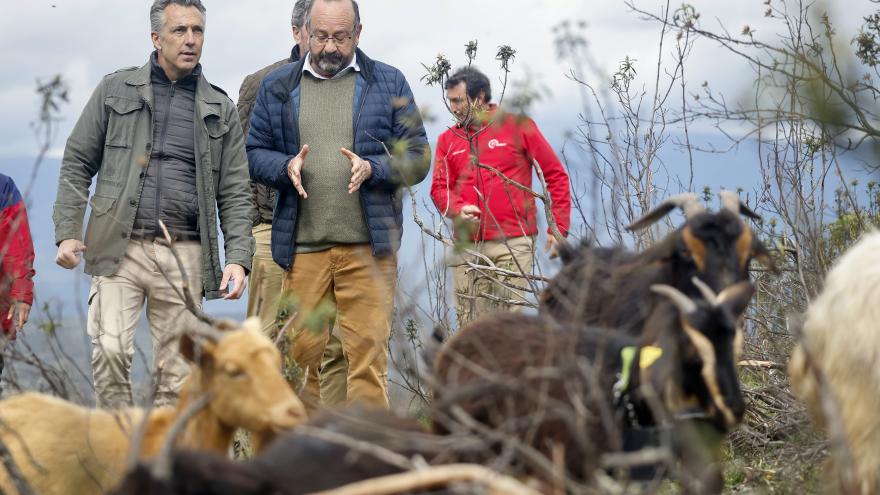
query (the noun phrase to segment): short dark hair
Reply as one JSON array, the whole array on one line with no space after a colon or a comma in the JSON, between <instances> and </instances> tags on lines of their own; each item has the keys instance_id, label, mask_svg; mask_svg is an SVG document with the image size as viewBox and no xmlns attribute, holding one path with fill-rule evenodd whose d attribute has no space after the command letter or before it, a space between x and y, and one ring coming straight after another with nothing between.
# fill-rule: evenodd
<instances>
[{"instance_id":1,"label":"short dark hair","mask_svg":"<svg viewBox=\"0 0 880 495\"><path fill-rule=\"evenodd\" d=\"M173 4L185 7L195 7L204 17L206 14L206 9L200 0L155 0L152 5L150 10L151 32L160 32L163 27L165 22L164 15L164 11L169 5Z\"/></svg>"},{"instance_id":2,"label":"short dark hair","mask_svg":"<svg viewBox=\"0 0 880 495\"><path fill-rule=\"evenodd\" d=\"M354 17L353 30L357 30L360 25L360 21L359 6L356 0L350 0L353 7ZM311 30L311 24L312 12L315 2L316 1L311 1L306 14L306 20L305 25L307 29ZM323 0L326 1L336 1L334 0Z\"/></svg>"},{"instance_id":3,"label":"short dark hair","mask_svg":"<svg viewBox=\"0 0 880 495\"><path fill-rule=\"evenodd\" d=\"M469 99L476 100L482 92L484 96L486 104L491 101L491 86L488 77L480 71L474 67L463 67L455 71L447 80L445 84L445 89L451 89L464 82L466 86L466 91Z\"/></svg>"}]
</instances>

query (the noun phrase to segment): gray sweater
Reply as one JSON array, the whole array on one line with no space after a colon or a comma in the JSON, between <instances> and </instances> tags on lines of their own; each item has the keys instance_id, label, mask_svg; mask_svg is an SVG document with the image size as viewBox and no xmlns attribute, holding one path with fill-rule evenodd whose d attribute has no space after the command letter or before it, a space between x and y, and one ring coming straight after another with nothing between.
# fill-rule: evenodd
<instances>
[{"instance_id":1,"label":"gray sweater","mask_svg":"<svg viewBox=\"0 0 880 495\"><path fill-rule=\"evenodd\" d=\"M362 209L359 191L349 195L347 190L351 177L351 162L339 151L342 147L353 149L353 98L357 74L353 71L337 79L319 80L309 73L303 75L301 86L300 126L301 142L310 146L302 171L303 186L308 194L308 199L300 199L300 208L298 216L296 238L296 253L314 252L326 249L338 244L360 244L369 242L369 236Z\"/></svg>"}]
</instances>

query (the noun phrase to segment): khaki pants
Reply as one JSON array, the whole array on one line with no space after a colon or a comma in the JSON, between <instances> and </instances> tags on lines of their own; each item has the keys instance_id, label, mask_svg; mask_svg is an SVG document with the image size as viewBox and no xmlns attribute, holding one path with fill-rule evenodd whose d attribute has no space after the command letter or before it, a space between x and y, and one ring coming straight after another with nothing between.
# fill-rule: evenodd
<instances>
[{"instance_id":1,"label":"khaki pants","mask_svg":"<svg viewBox=\"0 0 880 495\"><path fill-rule=\"evenodd\" d=\"M329 339L331 326L335 323L340 331L342 349L348 364L347 379L347 403L360 403L376 407L389 407L387 383L388 342L390 335L396 279L396 256L374 257L368 245L340 245L321 252L296 254L292 268L287 274L283 287L285 306L289 314L296 312L292 336L291 357L302 370L307 370L306 384L301 397L309 412L316 411L323 384L319 379L321 359Z\"/></svg>"},{"instance_id":2,"label":"khaki pants","mask_svg":"<svg viewBox=\"0 0 880 495\"><path fill-rule=\"evenodd\" d=\"M455 294L456 311L460 327L489 313L499 311L517 311L522 307L505 302L510 300L519 301L524 300L524 293L504 286L527 287L527 282L521 278L508 276L499 276L492 272L483 272L466 265L468 261L475 264L486 266L486 261L476 256L463 254L453 256L449 266L453 269L453 282ZM515 272L530 274L533 266L535 238L530 235L503 240L483 241L477 244L465 246L486 256L499 268Z\"/></svg>"},{"instance_id":3,"label":"khaki pants","mask_svg":"<svg viewBox=\"0 0 880 495\"><path fill-rule=\"evenodd\" d=\"M93 345L92 364L97 401L100 407L113 408L132 405L131 381L130 377L135 333L145 301L152 339L153 361L151 372L154 382L154 402L157 406L173 404L190 369L189 365L180 355L178 337L183 331L197 324L197 320L186 308L184 302L175 290L182 290L183 277L169 248L159 242L131 240L128 245L125 257L115 275L92 277L89 301L87 332ZM190 289L200 305L202 295L202 251L199 242L180 242L175 245L187 275ZM159 266L169 275L171 285L160 272Z\"/></svg>"},{"instance_id":4,"label":"khaki pants","mask_svg":"<svg viewBox=\"0 0 880 495\"><path fill-rule=\"evenodd\" d=\"M272 258L271 249L271 224L261 223L254 227L252 233L256 243L256 248L249 277L247 316L259 316L264 334L272 335L277 327L277 315L285 272ZM324 405L331 406L346 403L346 382L347 366L336 326L334 328L324 353L321 364L321 400Z\"/></svg>"}]
</instances>

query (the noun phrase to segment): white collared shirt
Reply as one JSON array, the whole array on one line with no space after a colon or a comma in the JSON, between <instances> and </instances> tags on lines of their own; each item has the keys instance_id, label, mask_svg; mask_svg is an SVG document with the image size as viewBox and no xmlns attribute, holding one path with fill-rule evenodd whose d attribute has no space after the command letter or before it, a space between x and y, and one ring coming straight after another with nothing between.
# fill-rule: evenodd
<instances>
[{"instance_id":1,"label":"white collared shirt","mask_svg":"<svg viewBox=\"0 0 880 495\"><path fill-rule=\"evenodd\" d=\"M307 52L303 66L303 72L309 72L315 77L322 80L331 79L335 79L344 75L349 72L350 69L356 72L360 72L360 67L357 61L357 53L355 52L350 63L344 68L340 70L337 74L332 77L326 77L320 74L312 68L310 62L311 58L311 54Z\"/></svg>"}]
</instances>

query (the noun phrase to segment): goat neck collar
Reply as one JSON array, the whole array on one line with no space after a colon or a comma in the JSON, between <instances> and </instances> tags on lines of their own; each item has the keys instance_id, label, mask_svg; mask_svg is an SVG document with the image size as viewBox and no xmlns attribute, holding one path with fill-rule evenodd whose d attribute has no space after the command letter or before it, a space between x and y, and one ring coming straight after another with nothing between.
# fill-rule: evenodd
<instances>
[{"instance_id":1,"label":"goat neck collar","mask_svg":"<svg viewBox=\"0 0 880 495\"><path fill-rule=\"evenodd\" d=\"M620 352L620 360L621 366L617 375L618 379L613 386L613 396L615 407L623 413L625 425L631 428L652 424L650 418L646 417L643 405L636 395L640 380L640 370L651 367L664 353L660 347L647 345L639 347L633 346L623 347Z\"/></svg>"}]
</instances>

